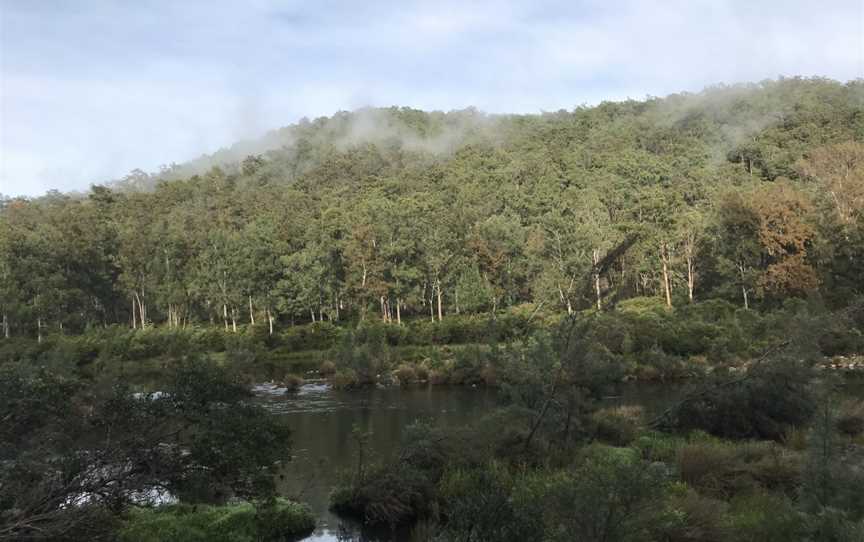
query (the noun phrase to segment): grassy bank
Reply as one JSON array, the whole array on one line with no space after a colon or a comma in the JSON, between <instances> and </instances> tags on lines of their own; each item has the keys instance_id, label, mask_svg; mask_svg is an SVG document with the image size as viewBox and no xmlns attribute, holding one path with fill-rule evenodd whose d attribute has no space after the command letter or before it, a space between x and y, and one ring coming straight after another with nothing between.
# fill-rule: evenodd
<instances>
[{"instance_id":1,"label":"grassy bank","mask_svg":"<svg viewBox=\"0 0 864 542\"><path fill-rule=\"evenodd\" d=\"M292 540L313 530L315 526L315 519L307 507L284 499L279 499L274 503L257 507L247 503L218 506L200 505L174 505L155 508L139 508L130 510L124 519L118 537L121 542L160 542L169 540L175 542L240 542Z\"/></svg>"}]
</instances>

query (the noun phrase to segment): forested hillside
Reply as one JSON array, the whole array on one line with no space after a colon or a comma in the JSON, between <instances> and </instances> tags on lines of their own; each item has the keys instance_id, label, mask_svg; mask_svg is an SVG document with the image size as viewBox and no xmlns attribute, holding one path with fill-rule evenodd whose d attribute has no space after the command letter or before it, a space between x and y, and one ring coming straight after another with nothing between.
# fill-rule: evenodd
<instances>
[{"instance_id":1,"label":"forested hillside","mask_svg":"<svg viewBox=\"0 0 864 542\"><path fill-rule=\"evenodd\" d=\"M748 308L774 307L790 297L820 296L831 307L840 307L864 291L864 81L843 83L822 79L784 79L637 101L613 102L538 115L486 115L474 110L429 113L406 108L366 109L292 125L253 142L151 175L138 172L123 181L76 196L52 193L37 199L3 199L0 203L0 307L4 336L35 337L60 330L71 333L109 324L176 327L209 322L231 329L247 324L275 327L303 321L359 319L446 319L449 315L497 311L523 303L563 313L593 307L601 310L622 299L654 295L670 306L720 297Z\"/></svg>"}]
</instances>

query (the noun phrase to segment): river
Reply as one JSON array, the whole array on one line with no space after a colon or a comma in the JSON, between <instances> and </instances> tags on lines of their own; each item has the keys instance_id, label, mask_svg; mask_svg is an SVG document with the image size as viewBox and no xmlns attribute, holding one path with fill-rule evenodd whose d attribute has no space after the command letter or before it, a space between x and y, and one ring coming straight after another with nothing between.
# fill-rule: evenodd
<instances>
[{"instance_id":1,"label":"river","mask_svg":"<svg viewBox=\"0 0 864 542\"><path fill-rule=\"evenodd\" d=\"M323 384L306 384L297 393L285 394L285 389L262 383L254 388L259 399L269 410L285 417L293 432L292 457L286 464L279 488L282 494L308 503L318 519L318 529L304 540L319 542L377 542L406 541L411 539L410 532L369 531L354 522L340 518L328 510L329 495L344 470L348 468L355 457L356 446L351 437L352 429L356 425L372 434L369 445L374 460L387 461L399 448L404 428L414 420L425 419L455 427L475 420L497 405L496 392L492 389L437 386L407 389L373 389L344 392L336 391ZM665 407L684 391L681 385L633 383L622 385L604 401L609 405L641 405L650 413Z\"/></svg>"}]
</instances>

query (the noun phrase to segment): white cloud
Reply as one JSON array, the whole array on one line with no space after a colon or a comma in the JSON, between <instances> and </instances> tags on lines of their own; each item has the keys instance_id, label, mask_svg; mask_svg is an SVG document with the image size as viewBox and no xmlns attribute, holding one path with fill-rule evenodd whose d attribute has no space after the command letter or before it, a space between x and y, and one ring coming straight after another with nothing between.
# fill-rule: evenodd
<instances>
[{"instance_id":1,"label":"white cloud","mask_svg":"<svg viewBox=\"0 0 864 542\"><path fill-rule=\"evenodd\" d=\"M721 82L752 81L784 75L822 75L844 80L864 76L864 16L861 0L838 0L820 5L807 1L708 0L521 2L282 2L263 0L240 4L222 1L113 3L97 0L51 5L0 1L0 192L36 195L51 187L82 190L91 182L119 177L136 167L152 170L164 163L180 162L305 116L313 117L367 105L407 105L429 109L453 109L472 105L491 112L553 110L608 99L665 94Z\"/></svg>"}]
</instances>

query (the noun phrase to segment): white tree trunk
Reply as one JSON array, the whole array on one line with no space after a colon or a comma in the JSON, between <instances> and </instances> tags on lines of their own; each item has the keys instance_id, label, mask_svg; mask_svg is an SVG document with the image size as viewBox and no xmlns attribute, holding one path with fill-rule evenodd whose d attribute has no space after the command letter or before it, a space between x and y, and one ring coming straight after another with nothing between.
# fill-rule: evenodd
<instances>
[{"instance_id":1,"label":"white tree trunk","mask_svg":"<svg viewBox=\"0 0 864 542\"><path fill-rule=\"evenodd\" d=\"M269 335L273 335L273 317L269 307L268 306L266 313L268 321L269 327Z\"/></svg>"},{"instance_id":2,"label":"white tree trunk","mask_svg":"<svg viewBox=\"0 0 864 542\"><path fill-rule=\"evenodd\" d=\"M695 281L693 260L692 255L688 254L687 259L688 283L688 296L691 303L694 301L694 295Z\"/></svg>"},{"instance_id":3,"label":"white tree trunk","mask_svg":"<svg viewBox=\"0 0 864 542\"><path fill-rule=\"evenodd\" d=\"M598 311L602 310L600 281L600 277L598 265L599 265L599 250L594 249L592 255L592 259L594 270L593 276L594 280L594 285L596 300L596 308ZM570 314L571 307L568 300L568 314Z\"/></svg>"},{"instance_id":4,"label":"white tree trunk","mask_svg":"<svg viewBox=\"0 0 864 542\"><path fill-rule=\"evenodd\" d=\"M441 321L443 320L443 308L442 297L443 297L441 285L440 280L436 280L437 300L437 304L438 320Z\"/></svg>"},{"instance_id":5,"label":"white tree trunk","mask_svg":"<svg viewBox=\"0 0 864 542\"><path fill-rule=\"evenodd\" d=\"M664 242L661 246L661 251L662 271L666 304L667 308L671 308L672 306L670 281L668 269L668 247Z\"/></svg>"}]
</instances>

